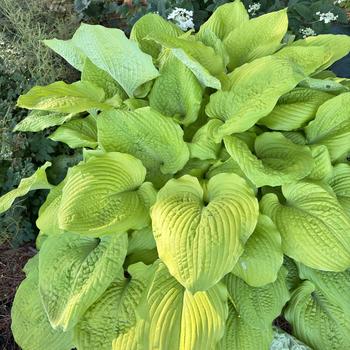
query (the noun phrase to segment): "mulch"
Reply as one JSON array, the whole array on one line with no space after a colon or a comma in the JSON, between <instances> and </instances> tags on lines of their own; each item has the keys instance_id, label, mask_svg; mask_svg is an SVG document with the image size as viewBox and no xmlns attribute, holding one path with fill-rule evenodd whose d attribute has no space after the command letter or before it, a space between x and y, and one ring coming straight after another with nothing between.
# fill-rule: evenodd
<instances>
[{"instance_id":1,"label":"mulch","mask_svg":"<svg viewBox=\"0 0 350 350\"><path fill-rule=\"evenodd\" d=\"M11 308L15 293L18 286L25 276L22 270L28 259L35 255L36 252L34 248L30 243L20 248L12 248L7 245L0 245L0 350L21 350L15 343L11 331Z\"/></svg>"}]
</instances>

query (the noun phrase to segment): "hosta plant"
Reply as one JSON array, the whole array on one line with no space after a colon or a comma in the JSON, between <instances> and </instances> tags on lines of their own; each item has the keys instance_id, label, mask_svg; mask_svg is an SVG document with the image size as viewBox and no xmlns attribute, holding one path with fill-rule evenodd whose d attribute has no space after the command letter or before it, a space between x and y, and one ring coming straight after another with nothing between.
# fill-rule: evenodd
<instances>
[{"instance_id":1,"label":"hosta plant","mask_svg":"<svg viewBox=\"0 0 350 350\"><path fill-rule=\"evenodd\" d=\"M33 111L16 127L16 131L35 131L57 126L50 138L83 150L84 160L69 170L65 179L54 188L47 180L45 170L50 164L46 164L29 178L23 180L18 188L1 198L0 211L8 210L15 198L37 188L50 189L47 199L40 210L37 222L40 233L37 242L38 254L25 265L26 278L18 289L12 311L14 337L23 350L129 350L140 349L179 350L202 349L250 350L269 349L272 341L274 320L282 314L291 325L294 337L314 349L350 349L350 166L347 159L350 149L350 82L336 77L326 69L350 51L350 37L322 35L292 42L286 35L288 23L285 9L250 19L242 3L238 0L218 8L198 32L183 32L156 14L145 15L134 25L129 41L120 30L82 24L70 41L50 40L45 43L81 72L81 80L70 85L60 81L47 86L35 87L19 98L18 105Z\"/></svg>"}]
</instances>

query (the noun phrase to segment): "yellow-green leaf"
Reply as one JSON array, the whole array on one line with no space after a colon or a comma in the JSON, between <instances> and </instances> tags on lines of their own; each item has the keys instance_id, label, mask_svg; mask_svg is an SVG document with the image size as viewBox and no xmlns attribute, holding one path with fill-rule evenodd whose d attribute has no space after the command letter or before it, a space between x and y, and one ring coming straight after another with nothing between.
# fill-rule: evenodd
<instances>
[{"instance_id":1,"label":"yellow-green leaf","mask_svg":"<svg viewBox=\"0 0 350 350\"><path fill-rule=\"evenodd\" d=\"M202 187L196 178L186 175L178 179L172 179L159 191L156 202L152 209L152 225L159 255L169 269L170 273L184 286L192 292L207 290L221 280L224 275L232 270L239 257L242 253L244 244L253 231L258 220L258 208L257 201L252 190L246 182L237 175L225 173L214 176Z\"/></svg>"}]
</instances>

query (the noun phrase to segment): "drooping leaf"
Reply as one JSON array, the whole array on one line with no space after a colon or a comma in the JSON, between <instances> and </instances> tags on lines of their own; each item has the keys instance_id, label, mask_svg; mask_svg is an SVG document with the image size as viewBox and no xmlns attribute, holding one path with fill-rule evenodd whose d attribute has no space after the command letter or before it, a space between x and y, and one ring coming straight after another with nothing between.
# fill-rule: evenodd
<instances>
[{"instance_id":1,"label":"drooping leaf","mask_svg":"<svg viewBox=\"0 0 350 350\"><path fill-rule=\"evenodd\" d=\"M276 132L266 132L256 138L255 145L255 155L251 152L246 144L237 137L233 136L226 136L224 139L225 146L234 161L236 161L247 177L258 187L267 186L278 186L302 179L310 173L314 164L310 149L306 146L299 145L295 144L281 134Z\"/></svg>"},{"instance_id":2,"label":"drooping leaf","mask_svg":"<svg viewBox=\"0 0 350 350\"><path fill-rule=\"evenodd\" d=\"M96 237L107 234L122 232L132 229L141 229L150 222L148 211L155 195L153 187L148 183L143 183L146 174L146 170L140 161L130 155L116 152L112 152L89 158L85 164L81 164L73 168L62 191L62 199L58 214L60 228L68 231Z\"/></svg>"},{"instance_id":3,"label":"drooping leaf","mask_svg":"<svg viewBox=\"0 0 350 350\"><path fill-rule=\"evenodd\" d=\"M122 265L126 256L128 239L126 233L105 236L100 240L66 232L65 234L51 236L44 242L39 254L39 285L41 298L52 327L62 329L66 331L73 328L92 304L96 302L113 281L116 274L122 272Z\"/></svg>"},{"instance_id":4,"label":"drooping leaf","mask_svg":"<svg viewBox=\"0 0 350 350\"><path fill-rule=\"evenodd\" d=\"M156 79L149 96L149 100L150 106L163 114L174 118L181 123L186 125L194 122L197 118L201 106L203 89L196 77L187 66L174 56L174 54L168 50L161 56L160 76Z\"/></svg>"},{"instance_id":5,"label":"drooping leaf","mask_svg":"<svg viewBox=\"0 0 350 350\"><path fill-rule=\"evenodd\" d=\"M202 187L197 179L188 175L170 181L159 191L156 202L152 209L152 225L159 255L169 269L170 273L184 286L192 292L207 290L221 280L224 275L232 270L243 250L243 245L254 230L258 217L258 208L256 199L253 192L247 183L237 175L225 173L214 176Z\"/></svg>"},{"instance_id":6,"label":"drooping leaf","mask_svg":"<svg viewBox=\"0 0 350 350\"><path fill-rule=\"evenodd\" d=\"M124 337L136 325L137 319L136 309L141 300L141 298L149 283L153 274L153 267L148 267L141 263L129 266L128 271L131 277L126 279L122 274L117 275L114 282L108 288L100 298L88 310L75 328L74 333L74 340L79 350L89 350L93 349L108 350L112 350L112 343L118 341L119 337ZM134 336L130 341L128 349L138 349L137 345L139 341L138 337Z\"/></svg>"},{"instance_id":7,"label":"drooping leaf","mask_svg":"<svg viewBox=\"0 0 350 350\"><path fill-rule=\"evenodd\" d=\"M75 119L68 122L62 125L53 133L48 137L54 141L66 143L70 148L78 148L83 147L96 148L98 144L97 139L97 131L96 122L95 118L91 115L87 116L89 117L83 118Z\"/></svg>"},{"instance_id":8,"label":"drooping leaf","mask_svg":"<svg viewBox=\"0 0 350 350\"><path fill-rule=\"evenodd\" d=\"M67 84L62 81L45 86L38 86L34 87L27 93L19 97L17 104L17 106L29 109L33 109L46 111L68 113L79 113L94 108L102 110L111 108L111 106L103 102L105 98L105 94L102 89L87 81L79 81L71 84Z\"/></svg>"},{"instance_id":9,"label":"drooping leaf","mask_svg":"<svg viewBox=\"0 0 350 350\"><path fill-rule=\"evenodd\" d=\"M162 174L172 174L182 169L189 157L189 152L186 144L183 140L183 132L180 126L173 121L170 117L166 117L150 107L146 107L137 109L133 111L115 110L100 114L97 119L98 133L98 140L101 147L107 151L115 151L128 153L140 159L148 171L147 180L153 181Z\"/></svg>"},{"instance_id":10,"label":"drooping leaf","mask_svg":"<svg viewBox=\"0 0 350 350\"><path fill-rule=\"evenodd\" d=\"M237 69L229 76L230 84L227 91L222 90L211 95L209 104L207 105L206 112L209 117L219 119L225 122L217 131L217 138L234 133L244 132L253 126L257 121L271 112L281 96L293 89L304 76L296 66L283 59L271 56L267 56L256 60Z\"/></svg>"},{"instance_id":11,"label":"drooping leaf","mask_svg":"<svg viewBox=\"0 0 350 350\"><path fill-rule=\"evenodd\" d=\"M269 217L263 215L259 215L258 223L253 233L249 238L244 247L244 251L234 268L232 273L239 277L252 287L260 287L273 282L277 279L278 272L282 266L283 260L283 253L281 245L281 237L276 227Z\"/></svg>"},{"instance_id":12,"label":"drooping leaf","mask_svg":"<svg viewBox=\"0 0 350 350\"><path fill-rule=\"evenodd\" d=\"M0 213L7 211L12 205L16 198L24 196L30 191L41 189L49 189L53 187L48 181L46 175L46 170L51 164L50 162L46 162L44 165L37 169L35 173L29 177L22 179L18 187L0 197Z\"/></svg>"},{"instance_id":13,"label":"drooping leaf","mask_svg":"<svg viewBox=\"0 0 350 350\"><path fill-rule=\"evenodd\" d=\"M69 114L57 112L50 112L37 110L33 110L30 114L15 126L14 131L20 131L24 132L27 131L34 132L41 131L47 128L54 126L61 125L66 122L70 120L76 116L76 114L72 113Z\"/></svg>"},{"instance_id":14,"label":"drooping leaf","mask_svg":"<svg viewBox=\"0 0 350 350\"><path fill-rule=\"evenodd\" d=\"M230 58L229 67L230 71L246 63L258 58L269 55L275 52L279 47L283 38L287 31L288 25L288 19L286 10L283 10L263 15L245 22L227 35L224 41L226 48Z\"/></svg>"},{"instance_id":15,"label":"drooping leaf","mask_svg":"<svg viewBox=\"0 0 350 350\"><path fill-rule=\"evenodd\" d=\"M297 88L283 96L278 100L277 104L270 114L260 120L259 119L259 124L266 126L271 129L289 131L304 127L306 123L313 119L316 115L317 110L321 104L334 96L327 93L304 88Z\"/></svg>"},{"instance_id":16,"label":"drooping leaf","mask_svg":"<svg viewBox=\"0 0 350 350\"><path fill-rule=\"evenodd\" d=\"M306 136L309 144L322 144L327 146L332 162L350 151L350 144L349 140L350 134L350 93L344 93L327 101L321 105L317 112L316 118L305 127Z\"/></svg>"},{"instance_id":17,"label":"drooping leaf","mask_svg":"<svg viewBox=\"0 0 350 350\"><path fill-rule=\"evenodd\" d=\"M282 191L286 200L286 204L280 204L276 195L272 194L265 195L261 201L260 206L263 213L269 216L275 223L282 237L282 246L285 254L297 261L313 268L328 271L343 271L350 266L350 219L335 197L322 187L314 183L299 181L301 182L282 185Z\"/></svg>"},{"instance_id":18,"label":"drooping leaf","mask_svg":"<svg viewBox=\"0 0 350 350\"><path fill-rule=\"evenodd\" d=\"M350 348L350 340L349 336L350 328L350 318L349 313L344 312L340 307L334 304L329 300L309 281L304 281L294 292L285 312L285 317L293 325L293 334L299 339L314 349L326 350L330 349L339 350Z\"/></svg>"},{"instance_id":19,"label":"drooping leaf","mask_svg":"<svg viewBox=\"0 0 350 350\"><path fill-rule=\"evenodd\" d=\"M191 349L196 350L209 349L213 349L223 335L228 311L227 308L227 291L225 287L222 283L218 283L207 291L199 292L192 294L178 283L169 273L165 265L160 262L153 281L142 306L143 313L148 317L146 319L147 325L142 333L147 345L145 348L150 349L168 350L169 349Z\"/></svg>"},{"instance_id":20,"label":"drooping leaf","mask_svg":"<svg viewBox=\"0 0 350 350\"><path fill-rule=\"evenodd\" d=\"M219 39L224 40L234 29L238 28L249 20L249 15L244 6L240 0L236 0L232 3L228 3L218 7L216 10L205 23L201 25L198 35L201 36L205 30L210 29Z\"/></svg>"},{"instance_id":21,"label":"drooping leaf","mask_svg":"<svg viewBox=\"0 0 350 350\"><path fill-rule=\"evenodd\" d=\"M72 331L64 332L52 329L43 306L39 292L38 282L39 278L38 261L38 255L29 260L24 269L26 275L26 279L21 284L17 290L13 304L11 314L12 321L11 328L15 339L22 349L29 350L70 350L74 347L73 342L73 335Z\"/></svg>"}]
</instances>

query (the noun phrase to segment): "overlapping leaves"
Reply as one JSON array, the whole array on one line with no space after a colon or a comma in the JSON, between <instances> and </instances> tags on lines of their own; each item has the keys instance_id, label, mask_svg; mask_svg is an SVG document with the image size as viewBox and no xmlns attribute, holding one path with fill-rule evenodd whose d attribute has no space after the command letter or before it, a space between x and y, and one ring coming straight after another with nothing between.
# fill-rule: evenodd
<instances>
[{"instance_id":1,"label":"overlapping leaves","mask_svg":"<svg viewBox=\"0 0 350 350\"><path fill-rule=\"evenodd\" d=\"M140 19L133 28L130 41L118 30L83 24L70 41L50 40L45 42L82 73L81 81L71 84L57 82L45 87L35 87L19 99L19 106L34 110L17 126L16 131L35 131L58 126L49 138L84 150L84 160L69 170L65 179L55 187L48 183L45 172L48 163L0 200L0 211L6 211L16 199L35 189L51 189L40 211L36 226L41 230L36 244L40 252L25 268L27 277L18 290L13 307L13 334L23 350L103 349L108 350L200 350L204 349L245 350L267 350L273 340L273 320L282 314L292 325L294 335L313 349L349 349L350 311L348 292L350 283L350 166L347 159L350 151L350 83L323 70L350 51L350 39L345 36L324 35L282 44L287 27L286 10L251 19L240 0L219 7L197 33L184 33L154 13Z\"/></svg>"}]
</instances>

